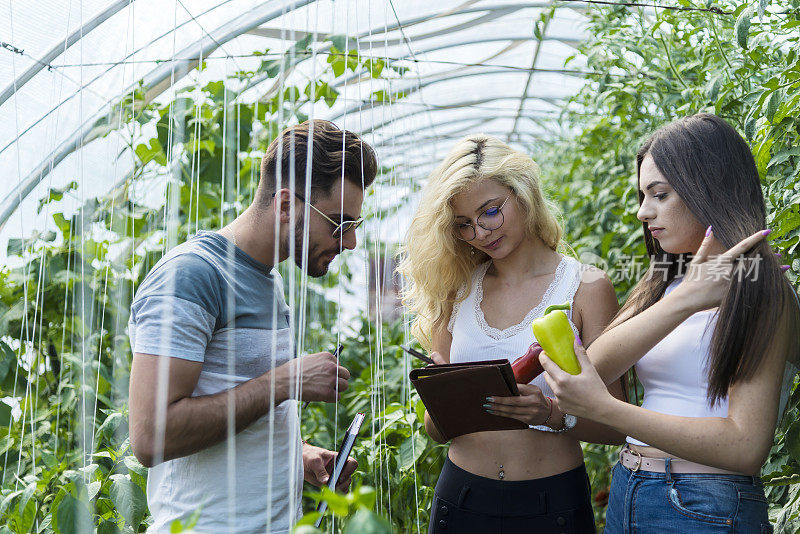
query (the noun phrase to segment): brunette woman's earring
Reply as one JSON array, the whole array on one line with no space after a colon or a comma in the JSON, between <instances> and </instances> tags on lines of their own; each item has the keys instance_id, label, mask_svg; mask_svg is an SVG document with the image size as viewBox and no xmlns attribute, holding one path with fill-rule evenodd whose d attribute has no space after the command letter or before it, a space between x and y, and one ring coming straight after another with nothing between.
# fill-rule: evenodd
<instances>
[{"instance_id":1,"label":"brunette woman's earring","mask_svg":"<svg viewBox=\"0 0 800 534\"><path fill-rule=\"evenodd\" d=\"M470 247L470 253L473 257L475 255L475 251L474 247Z\"/></svg>"}]
</instances>

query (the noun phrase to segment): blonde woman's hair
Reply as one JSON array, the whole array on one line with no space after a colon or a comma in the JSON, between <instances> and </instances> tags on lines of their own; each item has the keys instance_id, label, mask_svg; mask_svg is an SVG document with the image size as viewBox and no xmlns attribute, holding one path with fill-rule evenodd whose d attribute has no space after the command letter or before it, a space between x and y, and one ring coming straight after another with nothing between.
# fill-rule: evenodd
<instances>
[{"instance_id":1,"label":"blonde woman's hair","mask_svg":"<svg viewBox=\"0 0 800 534\"><path fill-rule=\"evenodd\" d=\"M540 187L540 167L528 156L511 148L497 138L477 133L461 139L444 160L430 175L419 206L400 251L402 259L397 271L406 279L402 302L414 316L411 333L426 349L430 350L432 332L436 329L445 327L456 301L465 299L466 295L458 295L458 290L469 282L475 267L489 257L482 252L470 253L470 245L456 237L454 231L454 214L451 203L453 197L479 181L490 179L510 188L519 201L525 214L528 235L538 237L553 250L561 248L563 231L555 215L557 211L544 197Z\"/></svg>"}]
</instances>

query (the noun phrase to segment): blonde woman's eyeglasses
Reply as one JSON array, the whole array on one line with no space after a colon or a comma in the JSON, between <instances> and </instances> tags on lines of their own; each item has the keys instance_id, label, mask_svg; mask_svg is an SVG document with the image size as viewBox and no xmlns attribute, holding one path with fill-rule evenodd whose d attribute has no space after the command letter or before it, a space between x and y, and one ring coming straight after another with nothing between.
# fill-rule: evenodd
<instances>
[{"instance_id":1,"label":"blonde woman's eyeglasses","mask_svg":"<svg viewBox=\"0 0 800 534\"><path fill-rule=\"evenodd\" d=\"M493 206L489 207L480 214L474 222L482 228L489 231L495 230L501 227L504 221L502 210L511 195L509 195L500 206ZM455 228L456 237L465 241L470 241L476 238L476 231L475 226L471 223L456 223Z\"/></svg>"}]
</instances>

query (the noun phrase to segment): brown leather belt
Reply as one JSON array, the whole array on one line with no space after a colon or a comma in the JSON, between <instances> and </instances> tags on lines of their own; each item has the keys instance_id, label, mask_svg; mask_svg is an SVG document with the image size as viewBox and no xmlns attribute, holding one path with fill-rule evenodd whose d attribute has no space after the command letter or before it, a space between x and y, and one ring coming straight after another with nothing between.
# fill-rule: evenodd
<instances>
[{"instance_id":1,"label":"brown leather belt","mask_svg":"<svg viewBox=\"0 0 800 534\"><path fill-rule=\"evenodd\" d=\"M643 456L641 454L626 447L621 450L619 455L620 463L625 467L633 471L644 471L660 473L666 473L666 458L651 458ZM681 459L670 459L670 472L673 474L713 474L736 475L743 475L743 473L707 466L702 464L696 463Z\"/></svg>"}]
</instances>

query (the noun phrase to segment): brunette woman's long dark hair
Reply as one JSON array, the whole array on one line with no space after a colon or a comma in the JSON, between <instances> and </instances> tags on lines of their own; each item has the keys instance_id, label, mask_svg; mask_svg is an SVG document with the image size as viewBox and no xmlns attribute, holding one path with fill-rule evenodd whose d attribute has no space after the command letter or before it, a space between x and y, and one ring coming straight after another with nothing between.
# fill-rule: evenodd
<instances>
[{"instance_id":1,"label":"brunette woman's long dark hair","mask_svg":"<svg viewBox=\"0 0 800 534\"><path fill-rule=\"evenodd\" d=\"M648 155L684 203L704 227L713 226L714 237L727 249L766 226L765 205L755 161L746 142L728 123L715 115L702 113L686 117L661 127L646 141L637 154L637 176L644 158ZM768 243L764 240L747 253L738 265L743 270L731 277L729 288L719 307L708 363L708 401L711 406L727 397L731 385L754 374L767 350L774 349L782 351L790 361L798 361L800 345L796 340L800 318L800 309L793 289L784 276ZM645 244L651 259L650 269L637 285L608 329L618 325L622 318L636 315L659 300L667 287L690 261L689 255L665 253L643 222ZM779 338L782 346L771 346ZM639 204L645 195L639 190Z\"/></svg>"}]
</instances>

